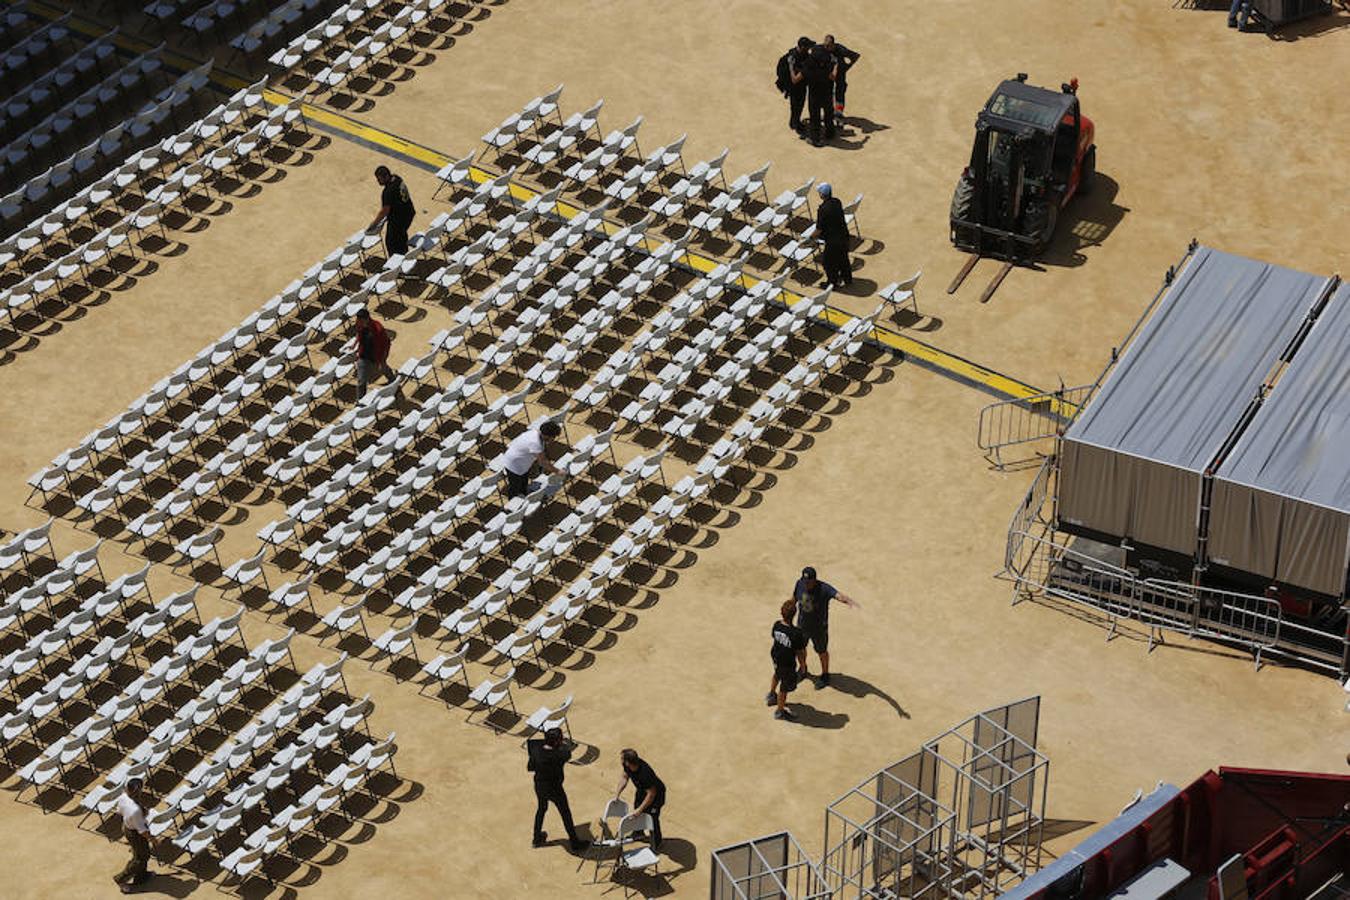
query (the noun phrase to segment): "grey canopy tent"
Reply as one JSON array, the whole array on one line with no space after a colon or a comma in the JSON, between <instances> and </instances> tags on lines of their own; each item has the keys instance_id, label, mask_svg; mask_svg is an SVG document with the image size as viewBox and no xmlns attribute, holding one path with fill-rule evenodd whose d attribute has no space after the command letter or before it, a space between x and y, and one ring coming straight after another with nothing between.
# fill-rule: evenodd
<instances>
[{"instance_id":1,"label":"grey canopy tent","mask_svg":"<svg viewBox=\"0 0 1350 900\"><path fill-rule=\"evenodd\" d=\"M1345 593L1350 541L1350 286L1339 287L1301 345L1295 357L1215 475L1209 531L1209 556L1213 562L1335 597Z\"/></svg>"},{"instance_id":2,"label":"grey canopy tent","mask_svg":"<svg viewBox=\"0 0 1350 900\"><path fill-rule=\"evenodd\" d=\"M1135 340L1128 346L1091 402L1066 432L1061 447L1058 513L1062 530L1127 541L1190 556L1197 553L1202 476L1237 429L1258 390L1326 287L1327 279L1200 246L1187 262Z\"/></svg>"}]
</instances>

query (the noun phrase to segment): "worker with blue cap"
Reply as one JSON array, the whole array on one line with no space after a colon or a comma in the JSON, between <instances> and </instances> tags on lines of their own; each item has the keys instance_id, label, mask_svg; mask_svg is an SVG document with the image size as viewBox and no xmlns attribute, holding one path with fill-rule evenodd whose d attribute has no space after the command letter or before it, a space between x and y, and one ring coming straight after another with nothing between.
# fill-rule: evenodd
<instances>
[{"instance_id":1,"label":"worker with blue cap","mask_svg":"<svg viewBox=\"0 0 1350 900\"><path fill-rule=\"evenodd\" d=\"M849 286L852 282L852 269L849 254L849 229L841 202L834 196L831 184L823 182L816 188L822 199L817 211L816 226L816 237L823 246L821 260L827 283L833 287Z\"/></svg>"}]
</instances>

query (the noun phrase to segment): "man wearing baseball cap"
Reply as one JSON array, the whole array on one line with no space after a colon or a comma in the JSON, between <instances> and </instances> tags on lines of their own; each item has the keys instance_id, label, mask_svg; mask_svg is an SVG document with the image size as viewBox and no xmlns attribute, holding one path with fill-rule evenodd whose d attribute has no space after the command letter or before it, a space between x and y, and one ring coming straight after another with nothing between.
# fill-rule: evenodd
<instances>
[{"instance_id":1,"label":"man wearing baseball cap","mask_svg":"<svg viewBox=\"0 0 1350 900\"><path fill-rule=\"evenodd\" d=\"M828 642L828 616L830 600L836 600L848 607L861 608L858 603L829 584L819 580L815 568L808 566L803 569L793 591L798 610L797 626L802 630L817 653L821 664L821 675L814 681L818 689L830 684ZM811 677L807 667L807 648L803 647L798 654L799 670L799 678Z\"/></svg>"}]
</instances>

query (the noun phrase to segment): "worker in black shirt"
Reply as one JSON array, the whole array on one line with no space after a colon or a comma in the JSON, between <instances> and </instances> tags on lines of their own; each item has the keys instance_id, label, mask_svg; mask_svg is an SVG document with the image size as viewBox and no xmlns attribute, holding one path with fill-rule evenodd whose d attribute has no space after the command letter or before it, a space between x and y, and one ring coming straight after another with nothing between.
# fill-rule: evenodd
<instances>
[{"instance_id":1,"label":"worker in black shirt","mask_svg":"<svg viewBox=\"0 0 1350 900\"><path fill-rule=\"evenodd\" d=\"M771 658L775 667L769 692L766 696L766 705L778 707L774 714L775 719L792 721L798 717L785 707L788 693L795 689L799 681L797 669L799 653L805 652L807 644L806 634L792 623L798 610L795 600L784 601L780 609L780 621L775 622L771 629Z\"/></svg>"},{"instance_id":2,"label":"worker in black shirt","mask_svg":"<svg viewBox=\"0 0 1350 900\"><path fill-rule=\"evenodd\" d=\"M852 284L851 263L848 252L850 232L841 202L832 194L832 186L828 183L822 183L817 187L822 200L818 207L816 225L816 238L823 244L822 265L828 283L834 287L847 286Z\"/></svg>"},{"instance_id":3,"label":"worker in black shirt","mask_svg":"<svg viewBox=\"0 0 1350 900\"><path fill-rule=\"evenodd\" d=\"M836 74L834 80L834 116L837 124L841 124L845 110L845 97L847 89L847 73L862 55L836 42L833 35L826 35L822 44L832 55L836 62Z\"/></svg>"},{"instance_id":4,"label":"worker in black shirt","mask_svg":"<svg viewBox=\"0 0 1350 900\"><path fill-rule=\"evenodd\" d=\"M802 114L806 101L808 87L805 78L805 64L808 53L814 42L804 36L799 38L797 45L786 53L780 62L780 76L785 75L786 81L780 77L779 86L790 104L789 127L801 138L807 138L805 126L802 120ZM787 71L781 71L785 65Z\"/></svg>"},{"instance_id":5,"label":"worker in black shirt","mask_svg":"<svg viewBox=\"0 0 1350 900\"><path fill-rule=\"evenodd\" d=\"M375 168L375 180L382 186L380 211L366 230L373 231L385 223L385 247L390 255L406 253L408 248L408 230L413 220L415 211L408 189L400 176L394 175L385 165Z\"/></svg>"},{"instance_id":6,"label":"worker in black shirt","mask_svg":"<svg viewBox=\"0 0 1350 900\"><path fill-rule=\"evenodd\" d=\"M565 766L571 756L573 746L570 741L564 741L561 728L551 728L546 731L543 739L533 739L527 742L528 759L527 770L534 773L534 787L537 803L533 832L533 847L544 846L547 836L542 827L545 813L550 802L554 804L561 817L573 851L578 852L586 848L588 842L581 840L577 835L566 794L563 786Z\"/></svg>"},{"instance_id":7,"label":"worker in black shirt","mask_svg":"<svg viewBox=\"0 0 1350 900\"><path fill-rule=\"evenodd\" d=\"M824 142L835 138L835 126L833 114L833 86L837 65L834 56L822 45L816 44L811 47L806 56L804 74L807 85L807 100L812 144L819 147Z\"/></svg>"},{"instance_id":8,"label":"worker in black shirt","mask_svg":"<svg viewBox=\"0 0 1350 900\"><path fill-rule=\"evenodd\" d=\"M620 794L626 785L631 781L635 789L635 793L631 815L649 814L652 820L651 847L658 851L662 839L660 815L666 799L666 787L647 762L641 759L636 750L629 748L621 751L621 762L623 774L616 790L616 797Z\"/></svg>"},{"instance_id":9,"label":"worker in black shirt","mask_svg":"<svg viewBox=\"0 0 1350 900\"><path fill-rule=\"evenodd\" d=\"M815 682L817 689L828 686L830 682L828 640L828 615L830 602L835 599L849 608L860 609L860 604L831 585L818 579L815 568L807 566L803 569L800 578L794 586L793 592L798 608L798 624L817 653L821 664L821 675ZM809 677L807 666L807 652L804 646L799 652L799 679Z\"/></svg>"}]
</instances>

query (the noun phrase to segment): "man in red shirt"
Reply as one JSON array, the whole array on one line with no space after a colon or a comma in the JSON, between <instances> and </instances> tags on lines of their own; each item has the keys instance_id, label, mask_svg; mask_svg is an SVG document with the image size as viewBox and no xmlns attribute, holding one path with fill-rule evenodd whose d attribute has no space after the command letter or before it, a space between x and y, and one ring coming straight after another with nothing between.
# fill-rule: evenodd
<instances>
[{"instance_id":1,"label":"man in red shirt","mask_svg":"<svg viewBox=\"0 0 1350 900\"><path fill-rule=\"evenodd\" d=\"M391 345L391 337L381 323L371 317L369 311L363 308L355 314L356 328L355 340L357 357L356 368L358 383L358 397L364 397L372 374L383 373L389 383L395 379L395 374L388 364L388 357Z\"/></svg>"}]
</instances>

